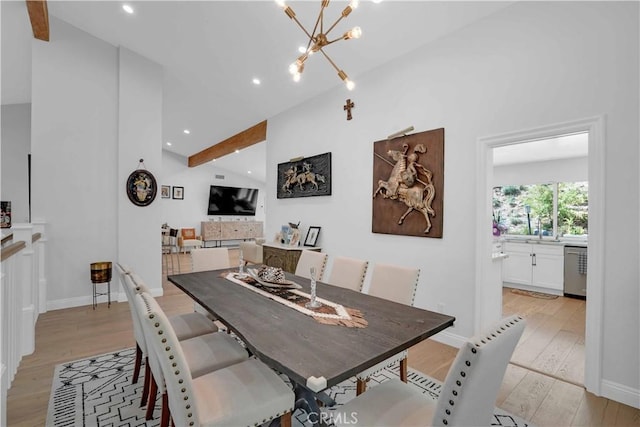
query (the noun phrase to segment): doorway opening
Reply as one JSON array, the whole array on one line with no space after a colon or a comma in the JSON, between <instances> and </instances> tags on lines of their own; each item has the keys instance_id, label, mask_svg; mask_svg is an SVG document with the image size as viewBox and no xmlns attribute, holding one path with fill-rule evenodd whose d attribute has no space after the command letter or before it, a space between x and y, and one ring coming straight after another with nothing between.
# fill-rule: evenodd
<instances>
[{"instance_id":1,"label":"doorway opening","mask_svg":"<svg viewBox=\"0 0 640 427\"><path fill-rule=\"evenodd\" d=\"M585 134L588 140L587 145L588 158L587 162L588 200L589 205L588 232L589 260L587 268L587 285L589 295L584 305L585 312L584 357L584 385L588 391L600 395L601 365L602 353L601 349L603 285L603 256L604 171L603 158L604 146L603 117L595 117L478 139L477 165L478 169L477 192L478 196L477 203L476 262L477 281L476 286L476 328L481 328L502 316L503 291L501 281L491 280L492 262L491 254L493 243L492 227L494 214L492 198L494 183L494 148L515 146L524 142L542 141L568 135ZM532 227L530 236L522 236L525 240L529 238L555 240L561 236L556 211L554 219L545 226L541 223L539 228L537 218ZM499 304L487 302L486 294L498 295ZM542 357L537 362L540 368L545 364ZM529 227L527 222L526 229L528 234ZM562 306L563 299L557 305ZM533 233L537 228L538 234Z\"/></svg>"}]
</instances>

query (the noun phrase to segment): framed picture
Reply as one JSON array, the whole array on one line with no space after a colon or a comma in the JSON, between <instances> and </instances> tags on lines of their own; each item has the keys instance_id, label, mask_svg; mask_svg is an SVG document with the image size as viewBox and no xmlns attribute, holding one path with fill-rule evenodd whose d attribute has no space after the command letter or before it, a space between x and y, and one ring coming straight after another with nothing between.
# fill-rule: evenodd
<instances>
[{"instance_id":1,"label":"framed picture","mask_svg":"<svg viewBox=\"0 0 640 427\"><path fill-rule=\"evenodd\" d=\"M0 228L11 228L11 201L1 201L0 204L1 211L0 218Z\"/></svg>"},{"instance_id":2,"label":"framed picture","mask_svg":"<svg viewBox=\"0 0 640 427\"><path fill-rule=\"evenodd\" d=\"M152 203L156 196L157 192L157 184L154 176L149 171L142 169L138 169L131 173L128 178L126 184L126 189L127 195L131 202L136 205L142 207L147 206Z\"/></svg>"},{"instance_id":3,"label":"framed picture","mask_svg":"<svg viewBox=\"0 0 640 427\"><path fill-rule=\"evenodd\" d=\"M172 194L172 198L181 200L184 199L184 188L182 187L175 186L171 189L173 190Z\"/></svg>"},{"instance_id":4,"label":"framed picture","mask_svg":"<svg viewBox=\"0 0 640 427\"><path fill-rule=\"evenodd\" d=\"M170 198L171 196L171 187L167 185L162 185L161 188L161 198Z\"/></svg>"},{"instance_id":5,"label":"framed picture","mask_svg":"<svg viewBox=\"0 0 640 427\"><path fill-rule=\"evenodd\" d=\"M436 129L374 142L373 147L372 212L372 233L378 233L433 238L442 238L444 213L443 208L444 180L444 128Z\"/></svg>"},{"instance_id":6,"label":"framed picture","mask_svg":"<svg viewBox=\"0 0 640 427\"><path fill-rule=\"evenodd\" d=\"M277 169L277 198L280 199L315 196L327 196L331 195L331 152L310 157L293 159L288 162L278 164Z\"/></svg>"},{"instance_id":7,"label":"framed picture","mask_svg":"<svg viewBox=\"0 0 640 427\"><path fill-rule=\"evenodd\" d=\"M304 246L307 246L312 247L316 245L321 228L322 227L316 226L311 226L308 230L304 243Z\"/></svg>"}]
</instances>

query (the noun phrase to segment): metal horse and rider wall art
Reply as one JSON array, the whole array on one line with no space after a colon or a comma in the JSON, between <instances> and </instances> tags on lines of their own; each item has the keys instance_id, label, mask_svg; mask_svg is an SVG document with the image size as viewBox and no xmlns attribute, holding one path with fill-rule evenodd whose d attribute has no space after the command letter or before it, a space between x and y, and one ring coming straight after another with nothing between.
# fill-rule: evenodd
<instances>
[{"instance_id":1,"label":"metal horse and rider wall art","mask_svg":"<svg viewBox=\"0 0 640 427\"><path fill-rule=\"evenodd\" d=\"M374 144L374 167L373 218L372 231L377 233L396 234L430 237L442 237L442 197L444 129L437 129L390 140L379 141ZM421 216L408 216L416 210Z\"/></svg>"},{"instance_id":2,"label":"metal horse and rider wall art","mask_svg":"<svg viewBox=\"0 0 640 427\"><path fill-rule=\"evenodd\" d=\"M331 194L331 152L318 155L306 158L298 158L278 165L278 179L277 198L288 198L329 195Z\"/></svg>"}]
</instances>

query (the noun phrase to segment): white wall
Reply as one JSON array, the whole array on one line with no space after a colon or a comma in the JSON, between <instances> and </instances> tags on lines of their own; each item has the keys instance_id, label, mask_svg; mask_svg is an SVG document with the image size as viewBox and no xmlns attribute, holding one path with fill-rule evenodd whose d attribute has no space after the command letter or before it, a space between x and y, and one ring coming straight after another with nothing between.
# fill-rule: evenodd
<instances>
[{"instance_id":1,"label":"white wall","mask_svg":"<svg viewBox=\"0 0 640 427\"><path fill-rule=\"evenodd\" d=\"M553 182L575 182L588 181L588 157L582 157L578 158L564 159L524 163L508 165L494 166L493 171L493 186L520 185L535 184Z\"/></svg>"},{"instance_id":2,"label":"white wall","mask_svg":"<svg viewBox=\"0 0 640 427\"><path fill-rule=\"evenodd\" d=\"M477 138L603 114L607 114L606 169L605 277L603 375L606 381L632 394L640 389L640 345L638 334L628 332L640 329L638 310L638 193L628 191L628 182L638 182L638 3L531 2L514 4L500 12L355 79L358 87L350 94L342 86L269 120L267 163L268 225L267 235L274 233L281 223L298 218L305 225L322 225L320 244L331 256L346 255L382 262L419 266L422 272L415 305L432 309L442 302L446 313L456 316L456 327L446 333L467 336L474 330L475 270L475 156ZM371 234L372 142L412 124L418 131L445 127L444 231L442 240ZM333 196L282 200L275 199L276 164L301 153L306 156L332 151ZM346 122L341 106L347 96L355 100L354 120Z\"/></svg>"},{"instance_id":3,"label":"white wall","mask_svg":"<svg viewBox=\"0 0 640 427\"><path fill-rule=\"evenodd\" d=\"M160 203L162 207L162 221L167 223L174 228L193 227L200 234L201 222L211 219L218 220L220 217L223 221L234 220L249 220L264 221L265 215L265 186L264 182L252 179L244 175L231 172L217 168L210 162L194 168L188 168L187 158L163 149L162 156L162 167L161 184L166 185L184 187L184 200L160 199ZM255 216L231 216L211 217L207 215L209 191L210 185L221 185L225 186L258 188L258 202ZM225 175L224 180L216 179L214 175Z\"/></svg>"},{"instance_id":4,"label":"white wall","mask_svg":"<svg viewBox=\"0 0 640 427\"><path fill-rule=\"evenodd\" d=\"M91 300L90 262L99 261L116 261L118 209L117 194L121 189L117 184L118 99L117 48L50 16L51 33L57 35L48 43L33 40L32 101L32 217L45 219L48 223L48 248L46 269L48 273L48 308L88 304Z\"/></svg>"},{"instance_id":5,"label":"white wall","mask_svg":"<svg viewBox=\"0 0 640 427\"><path fill-rule=\"evenodd\" d=\"M138 160L144 157L146 168L153 173L161 169L161 135L162 71L159 66L126 49L121 50L51 16L51 32L57 36L48 43L33 41L32 122L32 196L33 218L47 220L48 242L47 268L49 289L47 307L51 309L90 304L92 296L89 263L97 261L121 261L140 273L157 295L161 292L160 204L156 201L147 207L137 207L128 200L125 190L126 179L131 172L138 168ZM113 280L112 293L118 292L118 280Z\"/></svg>"},{"instance_id":6,"label":"white wall","mask_svg":"<svg viewBox=\"0 0 640 427\"><path fill-rule=\"evenodd\" d=\"M12 223L29 223L28 210L28 155L30 151L31 139L31 104L14 104L12 105L2 105L1 116L1 176L2 187L0 194L0 200L12 202Z\"/></svg>"},{"instance_id":7,"label":"white wall","mask_svg":"<svg viewBox=\"0 0 640 427\"><path fill-rule=\"evenodd\" d=\"M118 260L129 266L142 277L150 288L156 289L155 294L162 294L162 284L160 238L162 210L159 187L155 200L148 206L141 207L133 204L124 191L128 177L133 171L139 168L139 160L144 159L143 167L154 175L160 186L158 174L162 171L162 68L157 64L127 49L119 47L119 131L117 172L118 236Z\"/></svg>"}]
</instances>

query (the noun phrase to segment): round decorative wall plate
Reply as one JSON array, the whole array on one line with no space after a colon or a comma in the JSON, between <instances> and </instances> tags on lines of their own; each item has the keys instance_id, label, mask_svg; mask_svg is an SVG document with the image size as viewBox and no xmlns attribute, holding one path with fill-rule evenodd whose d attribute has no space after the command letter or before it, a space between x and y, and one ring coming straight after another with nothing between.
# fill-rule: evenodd
<instances>
[{"instance_id":1,"label":"round decorative wall plate","mask_svg":"<svg viewBox=\"0 0 640 427\"><path fill-rule=\"evenodd\" d=\"M131 173L127 179L126 188L127 195L132 203L138 206L147 206L152 203L156 196L157 192L157 183L155 177L149 171L142 169L138 169Z\"/></svg>"}]
</instances>

